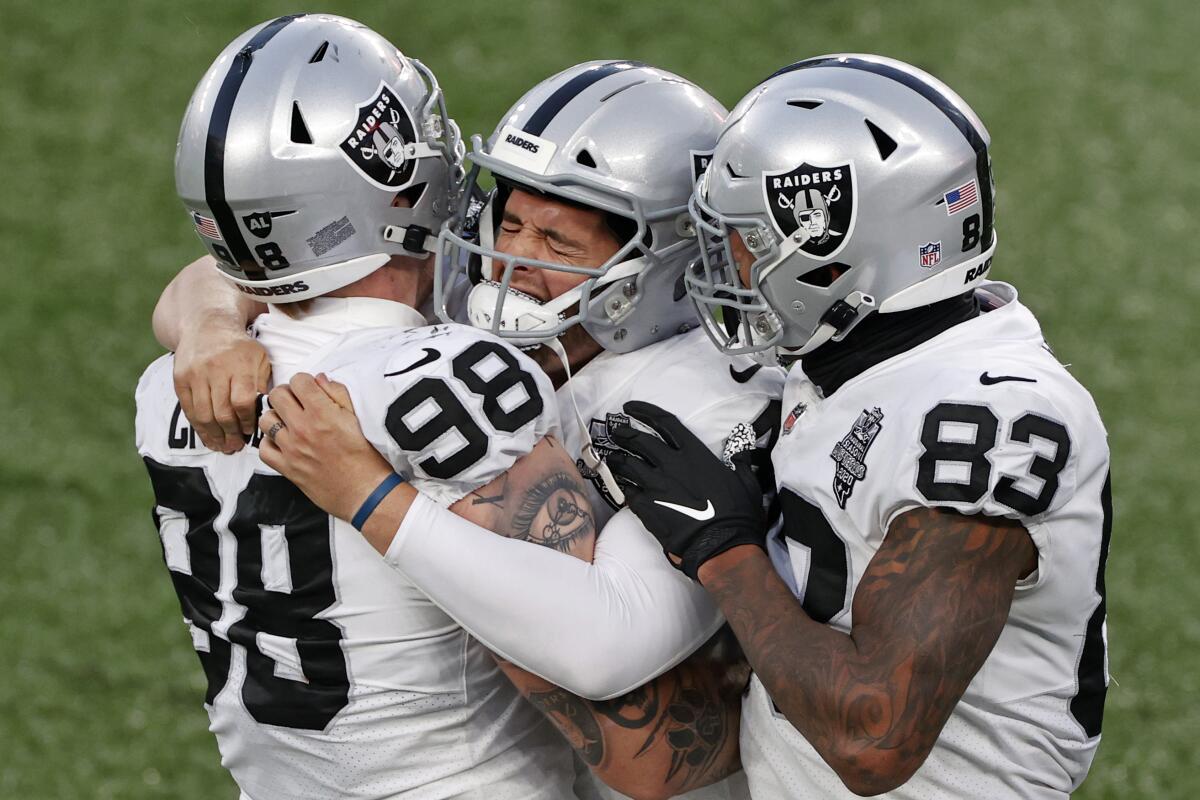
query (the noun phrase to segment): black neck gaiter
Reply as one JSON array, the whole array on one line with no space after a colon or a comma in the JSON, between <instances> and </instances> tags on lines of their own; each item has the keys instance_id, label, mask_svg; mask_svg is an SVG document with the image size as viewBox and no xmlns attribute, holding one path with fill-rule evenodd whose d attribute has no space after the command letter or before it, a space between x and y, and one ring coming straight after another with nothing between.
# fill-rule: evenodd
<instances>
[{"instance_id":1,"label":"black neck gaiter","mask_svg":"<svg viewBox=\"0 0 1200 800\"><path fill-rule=\"evenodd\" d=\"M962 295L910 310L885 314L873 313L859 324L840 342L828 342L799 359L805 374L828 397L845 383L871 367L921 344L960 323L977 317L981 311L973 291Z\"/></svg>"}]
</instances>

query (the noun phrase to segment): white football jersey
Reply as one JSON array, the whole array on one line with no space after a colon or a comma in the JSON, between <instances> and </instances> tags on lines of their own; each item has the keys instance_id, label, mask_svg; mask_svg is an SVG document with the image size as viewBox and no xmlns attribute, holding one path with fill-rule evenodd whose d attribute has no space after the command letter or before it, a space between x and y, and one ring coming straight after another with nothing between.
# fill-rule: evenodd
<instances>
[{"instance_id":1,"label":"white football jersey","mask_svg":"<svg viewBox=\"0 0 1200 800\"><path fill-rule=\"evenodd\" d=\"M1010 517L1024 524L1038 550L1038 569L1018 584L1008 620L994 648L955 709L925 763L905 785L885 796L896 798L1064 798L1084 779L1096 749L1107 680L1104 575L1111 521L1106 433L1091 396L1048 351L1036 320L1006 284L988 284L980 299L994 308L856 376L825 400L797 369L785 387L782 434L773 455L784 520L767 542L774 565L811 617L847 633L852 627L851 603L860 578L896 516L917 507L949 507L964 514ZM775 709L761 682L755 677L743 711L742 758L756 799L854 797L802 736Z\"/></svg>"},{"instance_id":2,"label":"white football jersey","mask_svg":"<svg viewBox=\"0 0 1200 800\"><path fill-rule=\"evenodd\" d=\"M572 751L546 720L520 697L484 649L373 550L356 530L318 510L297 488L262 463L254 446L228 457L203 448L181 413L172 385L172 356L163 356L148 368L137 388L137 443L151 476L164 558L208 680L205 702L223 760L247 798L259 800L310 798L533 798L549 800L572 796ZM485 333L458 324L427 327L415 310L382 300L322 298L295 321L274 308L254 324L270 356L276 381L287 381L296 371L325 372L348 386L366 436L421 491L446 505L499 475L546 434L557 433L557 410L549 381L532 361Z\"/></svg>"},{"instance_id":3,"label":"white football jersey","mask_svg":"<svg viewBox=\"0 0 1200 800\"><path fill-rule=\"evenodd\" d=\"M739 423L753 424L763 436L777 424L775 404L782 394L785 375L779 367L763 367L746 356L730 357L717 351L702 330L696 329L625 354L606 351L595 357L558 390L559 410L567 450L578 459L583 441L573 403L577 403L582 419L590 425L590 436L601 457L614 449L608 431L613 423L629 421L622 406L631 399L653 403L672 413L715 452L720 454L733 428ZM596 473L581 462L576 465L593 486L591 498L601 526L616 510Z\"/></svg>"},{"instance_id":4,"label":"white football jersey","mask_svg":"<svg viewBox=\"0 0 1200 800\"><path fill-rule=\"evenodd\" d=\"M583 420L590 423L590 434L600 456L613 450L608 426L627 419L622 406L631 399L654 403L675 415L715 452L720 453L735 424L751 423L765 438L777 423L777 404L783 388L784 372L776 367L762 367L747 357L731 357L718 352L699 328L623 355L606 351L595 357L558 390L559 408L567 450L578 459L582 440L573 402L577 402ZM739 774L714 785L678 796L683 800L747 800L745 777ZM590 498L600 525L604 524L616 510L596 473L580 461L576 465L591 482ZM601 794L611 800L625 797L605 786L598 787Z\"/></svg>"}]
</instances>

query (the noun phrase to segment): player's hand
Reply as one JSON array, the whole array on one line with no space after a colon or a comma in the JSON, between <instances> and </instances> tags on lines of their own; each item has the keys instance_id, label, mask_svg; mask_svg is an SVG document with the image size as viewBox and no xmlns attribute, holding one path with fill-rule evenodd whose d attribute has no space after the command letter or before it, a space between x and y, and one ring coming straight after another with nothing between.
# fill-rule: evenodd
<instances>
[{"instance_id":1,"label":"player's hand","mask_svg":"<svg viewBox=\"0 0 1200 800\"><path fill-rule=\"evenodd\" d=\"M680 569L695 580L701 563L739 544L763 545L767 531L762 492L750 465L753 449L747 449L732 458L732 469L669 412L649 403L635 401L624 404L625 413L649 426L658 436L623 424L611 430L612 439L627 452L612 452L605 459L624 489L627 503Z\"/></svg>"},{"instance_id":2,"label":"player's hand","mask_svg":"<svg viewBox=\"0 0 1200 800\"><path fill-rule=\"evenodd\" d=\"M394 470L363 435L346 386L322 376L297 373L289 384L275 387L269 395L270 407L258 422L264 436L258 448L262 460L297 486L317 505L332 516L348 521L380 482Z\"/></svg>"},{"instance_id":3,"label":"player's hand","mask_svg":"<svg viewBox=\"0 0 1200 800\"><path fill-rule=\"evenodd\" d=\"M176 393L184 413L206 447L217 452L232 453L241 449L255 429L257 397L267 391L271 372L270 362L264 347L249 336L241 325L214 321L191 330L182 340L175 354L173 376Z\"/></svg>"}]
</instances>

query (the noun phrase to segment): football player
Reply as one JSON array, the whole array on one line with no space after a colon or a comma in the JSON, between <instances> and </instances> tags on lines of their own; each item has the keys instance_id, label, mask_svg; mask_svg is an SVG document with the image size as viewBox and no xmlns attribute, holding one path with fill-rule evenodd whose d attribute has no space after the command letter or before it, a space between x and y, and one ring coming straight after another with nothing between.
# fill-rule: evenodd
<instances>
[{"instance_id":1,"label":"football player","mask_svg":"<svg viewBox=\"0 0 1200 800\"><path fill-rule=\"evenodd\" d=\"M570 453L586 459L592 440L600 450L623 402L636 397L670 405L705 431L711 447L720 450L740 422L751 441L769 438L782 374L743 358L726 358L709 348L681 287L683 266L696 253L686 209L695 166L711 146L725 112L711 97L677 76L630 62L596 62L577 66L541 83L519 100L487 143L477 142L473 160L491 170L499 183L481 211L465 205L454 226L443 233L437 274L437 310L449 318L448 288L457 286L456 275L469 268L476 283L469 300L473 320L526 346L547 342L543 363L560 379L560 408L591 423L565 428ZM544 677L509 675L562 726L589 762L619 765L602 777L627 788L613 772L624 768L640 780L637 791L669 793L713 779L712 764L725 755L737 721L700 696L691 723L670 723L668 708L680 713L712 678L693 668L628 694L645 681L648 665L660 671L688 656L720 624L717 617L672 620L661 602L646 608L646 567L662 559L630 514L613 516L597 459L582 462L596 482L597 522L606 524L593 565L571 563L554 553L536 553L447 518L412 492L411 507L397 495L383 505L371 524L385 529L376 545L438 603L498 653ZM350 424L305 443L307 463L285 446L280 468L332 513L347 513L346 502L387 469ZM673 743L661 772L642 752L651 739ZM303 429L305 414L321 415L316 397L288 427ZM577 696L617 699L592 707ZM706 714L704 735L686 730ZM625 655L618 670L610 654L618 649ZM501 493L479 502L512 502ZM593 629L580 630L579 620L592 619ZM667 659L661 656L665 642L675 647Z\"/></svg>"},{"instance_id":2,"label":"football player","mask_svg":"<svg viewBox=\"0 0 1200 800\"><path fill-rule=\"evenodd\" d=\"M1093 399L1046 347L1038 322L1009 285L986 281L996 245L989 136L976 114L941 81L905 63L873 56L839 55L800 61L777 72L736 105L695 195L694 218L706 250L687 282L723 352L777 351L793 363L784 392L782 434L772 454L784 524L767 530L756 485L739 465L731 471L671 413L641 404L626 408L660 435L618 426L614 436L630 453L609 456L632 507L684 571L714 594L755 670L743 711L742 756L754 798L843 797L884 793L897 798L1066 798L1083 780L1098 746L1107 680L1104 572L1112 523L1107 438ZM824 248L800 231L787 201L801 188L839 197L828 205L829 225L846 234Z\"/></svg>"},{"instance_id":3,"label":"football player","mask_svg":"<svg viewBox=\"0 0 1200 800\"><path fill-rule=\"evenodd\" d=\"M283 16L235 38L208 70L188 105L177 149L177 187L191 218L230 282L274 305L253 326L277 380L303 369L328 369L348 386L372 443L433 503L458 509L508 535L536 535L538 515L555 514L560 550L590 559L594 535L584 483L559 444L553 386L535 363L496 339L467 326L428 326L414 307L430 282L419 240L389 237L385 231L437 227L459 182L460 150L433 74L363 26L335 16ZM171 355L148 367L137 387L137 445L149 472L164 557L208 682L205 701L223 759L246 798L559 798L573 796L572 751L501 673L489 653L415 587L387 565L356 531L395 481L380 486L346 522L329 517L259 457L289 432L280 424L234 455L221 455L198 442L173 391ZM470 495L500 485L525 504L525 518L472 506ZM549 480L577 511L567 520L538 488ZM389 125L386 160L368 134ZM277 392L281 413L294 398Z\"/></svg>"}]
</instances>

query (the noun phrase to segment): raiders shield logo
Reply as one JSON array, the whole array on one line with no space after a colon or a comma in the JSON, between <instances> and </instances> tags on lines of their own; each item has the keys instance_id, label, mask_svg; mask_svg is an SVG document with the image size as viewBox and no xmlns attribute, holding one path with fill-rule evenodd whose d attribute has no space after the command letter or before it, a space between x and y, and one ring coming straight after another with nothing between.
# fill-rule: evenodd
<instances>
[{"instance_id":1,"label":"raiders shield logo","mask_svg":"<svg viewBox=\"0 0 1200 800\"><path fill-rule=\"evenodd\" d=\"M257 237L265 239L270 235L272 228L272 216L270 212L255 212L242 217L244 223L248 231Z\"/></svg>"},{"instance_id":2,"label":"raiders shield logo","mask_svg":"<svg viewBox=\"0 0 1200 800\"><path fill-rule=\"evenodd\" d=\"M589 428L589 433L596 455L603 459L613 452L620 449L611 436L612 427L630 424L630 418L622 413L608 412L603 420L592 418ZM605 502L614 509L619 509L622 504L616 502L609 492L597 470L588 466L580 457L575 463L582 477L591 481Z\"/></svg>"},{"instance_id":3,"label":"raiders shield logo","mask_svg":"<svg viewBox=\"0 0 1200 800\"><path fill-rule=\"evenodd\" d=\"M804 163L790 170L777 173L764 173L764 194L776 228L783 236L796 242L798 251L817 259L827 259L839 252L849 239L852 232L856 214L854 168L852 162L834 166L817 166Z\"/></svg>"},{"instance_id":4,"label":"raiders shield logo","mask_svg":"<svg viewBox=\"0 0 1200 800\"><path fill-rule=\"evenodd\" d=\"M713 150L701 151L690 150L692 171L691 173L693 187L712 161Z\"/></svg>"},{"instance_id":5,"label":"raiders shield logo","mask_svg":"<svg viewBox=\"0 0 1200 800\"><path fill-rule=\"evenodd\" d=\"M378 92L369 100L357 106L357 120L349 136L339 144L343 154L364 177L379 188L392 190L404 187L411 181L417 163L409 157L408 149L416 140L414 125L407 110L392 90L381 82Z\"/></svg>"}]
</instances>

